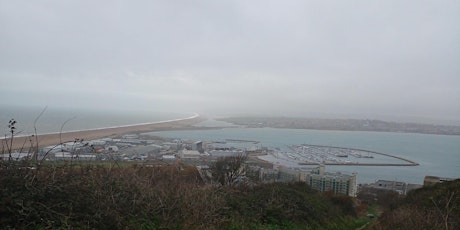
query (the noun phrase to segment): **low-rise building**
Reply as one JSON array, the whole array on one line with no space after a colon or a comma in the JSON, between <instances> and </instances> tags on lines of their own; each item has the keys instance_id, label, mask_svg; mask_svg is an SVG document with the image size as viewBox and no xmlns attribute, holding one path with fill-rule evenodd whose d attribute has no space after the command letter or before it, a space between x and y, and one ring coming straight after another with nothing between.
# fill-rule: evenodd
<instances>
[{"instance_id":1,"label":"low-rise building","mask_svg":"<svg viewBox=\"0 0 460 230\"><path fill-rule=\"evenodd\" d=\"M28 153L23 153L16 152L9 154L10 153L4 154L0 154L1 159L5 161L12 160L16 161L23 160L30 158L32 154Z\"/></svg>"},{"instance_id":2,"label":"low-rise building","mask_svg":"<svg viewBox=\"0 0 460 230\"><path fill-rule=\"evenodd\" d=\"M182 160L187 162L191 163L195 161L199 161L203 155L204 156L206 155L201 153L195 150L189 150L183 149L185 150L181 150L180 155L179 155Z\"/></svg>"},{"instance_id":3,"label":"low-rise building","mask_svg":"<svg viewBox=\"0 0 460 230\"><path fill-rule=\"evenodd\" d=\"M408 184L404 182L396 181L382 180L378 180L374 183L369 185L369 187L380 189L383 189L395 191L402 195L405 195L407 192L408 188Z\"/></svg>"},{"instance_id":4,"label":"low-rise building","mask_svg":"<svg viewBox=\"0 0 460 230\"><path fill-rule=\"evenodd\" d=\"M53 160L60 161L68 161L72 160L83 161L92 161L96 160L96 156L92 154L73 154L69 152L57 152L53 154L55 155L54 156Z\"/></svg>"},{"instance_id":5,"label":"low-rise building","mask_svg":"<svg viewBox=\"0 0 460 230\"><path fill-rule=\"evenodd\" d=\"M177 159L175 155L162 155L162 158L160 159L167 161L175 161Z\"/></svg>"},{"instance_id":6,"label":"low-rise building","mask_svg":"<svg viewBox=\"0 0 460 230\"><path fill-rule=\"evenodd\" d=\"M233 157L244 156L247 154L244 151L240 150L212 150L208 152L210 153L209 154L214 157Z\"/></svg>"}]
</instances>

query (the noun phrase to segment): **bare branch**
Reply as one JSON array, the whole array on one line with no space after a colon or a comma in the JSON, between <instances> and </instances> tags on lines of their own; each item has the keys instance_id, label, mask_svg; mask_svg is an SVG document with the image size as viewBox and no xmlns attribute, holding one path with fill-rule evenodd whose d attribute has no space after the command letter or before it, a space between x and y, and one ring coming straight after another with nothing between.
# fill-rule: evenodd
<instances>
[{"instance_id":1,"label":"bare branch","mask_svg":"<svg viewBox=\"0 0 460 230\"><path fill-rule=\"evenodd\" d=\"M60 141L61 145L62 143L62 132L65 125L72 120L76 118L77 117L74 117L67 119L61 126L59 135Z\"/></svg>"},{"instance_id":2,"label":"bare branch","mask_svg":"<svg viewBox=\"0 0 460 230\"><path fill-rule=\"evenodd\" d=\"M38 157L38 153L39 143L37 129L36 125L41 116L43 115L47 108L47 106L45 106L45 107L35 119L34 122L34 127L35 143L35 149L34 151L36 160Z\"/></svg>"},{"instance_id":3,"label":"bare branch","mask_svg":"<svg viewBox=\"0 0 460 230\"><path fill-rule=\"evenodd\" d=\"M246 155L237 155L239 156L225 157L219 159L210 166L210 170L212 175L212 179L220 184L224 186L227 185L231 185L235 183L237 179L244 175L244 171L243 163L246 161L247 157Z\"/></svg>"}]
</instances>

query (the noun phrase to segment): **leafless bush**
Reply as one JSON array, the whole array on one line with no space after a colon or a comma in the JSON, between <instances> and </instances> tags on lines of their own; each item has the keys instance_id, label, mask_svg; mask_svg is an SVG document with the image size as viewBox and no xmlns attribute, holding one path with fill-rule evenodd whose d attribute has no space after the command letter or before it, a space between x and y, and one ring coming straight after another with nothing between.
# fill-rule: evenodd
<instances>
[{"instance_id":1,"label":"leafless bush","mask_svg":"<svg viewBox=\"0 0 460 230\"><path fill-rule=\"evenodd\" d=\"M244 169L243 164L247 159L247 155L237 155L239 156L225 157L219 158L217 161L210 165L210 169L213 181L218 183L223 186L227 185L231 185L235 183L245 172L245 167Z\"/></svg>"}]
</instances>

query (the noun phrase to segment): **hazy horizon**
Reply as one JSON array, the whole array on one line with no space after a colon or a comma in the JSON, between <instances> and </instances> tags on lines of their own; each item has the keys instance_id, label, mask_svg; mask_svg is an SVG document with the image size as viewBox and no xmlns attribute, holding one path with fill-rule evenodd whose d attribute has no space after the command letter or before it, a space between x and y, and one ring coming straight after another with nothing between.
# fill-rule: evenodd
<instances>
[{"instance_id":1,"label":"hazy horizon","mask_svg":"<svg viewBox=\"0 0 460 230\"><path fill-rule=\"evenodd\" d=\"M0 0L0 88L1 106L11 105L95 110L155 111L181 113L196 112L215 116L240 115L374 119L382 120L460 125L460 1L214 1L206 0L193 2L185 1L64 1L48 0L36 2Z\"/></svg>"},{"instance_id":2,"label":"hazy horizon","mask_svg":"<svg viewBox=\"0 0 460 230\"><path fill-rule=\"evenodd\" d=\"M93 109L71 108L51 106L42 107L36 106L3 105L0 115L0 128L6 130L9 119L15 119L20 127L28 126L29 132L32 128L34 120L38 118L37 123L38 126L53 124L57 127L61 125L67 120L71 120L68 125L74 129L87 129L86 124L80 127L82 118L86 122L90 122L95 127L107 127L111 126L136 124L188 117L195 113L190 111L177 112L134 109L127 110L119 109ZM218 114L212 113L197 113L201 116L211 121L222 118L239 117L259 117L263 118L268 117L281 118L288 117L292 118L323 119L347 119L370 120L379 120L389 122L426 124L456 126L460 126L460 121L456 120L439 120L420 117L406 117L386 115L373 115L366 116L362 114L312 114L308 115L296 114L289 114L289 115L273 113L268 114L235 112L233 113L222 113ZM38 117L42 111L42 116ZM102 124L95 124L98 122Z\"/></svg>"}]
</instances>

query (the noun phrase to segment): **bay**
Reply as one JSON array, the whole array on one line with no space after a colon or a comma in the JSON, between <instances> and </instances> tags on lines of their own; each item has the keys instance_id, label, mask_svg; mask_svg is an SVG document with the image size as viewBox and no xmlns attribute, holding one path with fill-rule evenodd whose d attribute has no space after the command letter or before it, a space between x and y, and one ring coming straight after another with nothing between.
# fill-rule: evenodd
<instances>
[{"instance_id":1,"label":"bay","mask_svg":"<svg viewBox=\"0 0 460 230\"><path fill-rule=\"evenodd\" d=\"M362 149L390 154L413 160L421 165L418 166L326 166L327 171L336 171L347 173L358 172L358 183L370 183L379 179L403 181L410 183L422 184L424 176L429 175L452 178L460 178L460 136L455 136L403 133L344 131L334 131L291 129L259 128L245 128L237 127L227 124L229 128L206 130L171 131L149 133L154 135L172 138L209 141L224 141L228 139L240 139L258 141L258 147L266 147L272 149L289 150L288 145L308 144L313 145L323 145ZM172 113L148 110L130 111L86 110L47 108L37 123L37 129L39 134L63 131L82 130L145 123L186 117L190 114ZM0 112L0 129L2 137L8 134L8 121L13 118L17 121L17 131L24 136L33 133L33 122L44 108L37 107L8 107L4 106ZM217 122L211 120L201 124L206 127L219 126L226 126L221 122ZM244 147L242 143L230 143L237 147Z\"/></svg>"},{"instance_id":2,"label":"bay","mask_svg":"<svg viewBox=\"0 0 460 230\"><path fill-rule=\"evenodd\" d=\"M148 134L169 138L209 141L224 141L228 139L239 139L255 141L259 142L258 147L264 147L288 151L288 145L308 144L313 145L322 145L362 149L395 155L415 161L421 165L415 166L326 166L326 171L349 173L358 172L358 183L372 183L379 179L400 181L417 184L423 184L424 176L429 175L451 178L460 178L460 136L433 135L425 134L403 133L373 132L345 131L335 131L292 129L260 128L243 128L239 127L208 130L197 130L152 132ZM242 144L232 143L237 146Z\"/></svg>"}]
</instances>

